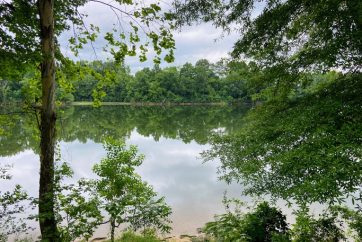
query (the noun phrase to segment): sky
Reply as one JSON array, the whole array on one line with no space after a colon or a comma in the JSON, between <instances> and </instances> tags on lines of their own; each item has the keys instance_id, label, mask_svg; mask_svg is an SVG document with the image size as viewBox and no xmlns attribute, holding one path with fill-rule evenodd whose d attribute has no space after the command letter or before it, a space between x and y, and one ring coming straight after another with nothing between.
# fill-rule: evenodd
<instances>
[{"instance_id":1,"label":"sky","mask_svg":"<svg viewBox=\"0 0 362 242\"><path fill-rule=\"evenodd\" d=\"M170 66L180 66L188 62L193 64L200 59L207 59L211 62L215 62L224 57L228 57L228 53L232 50L233 43L238 39L238 33L232 33L221 38L222 33L221 29L217 29L209 23L204 23L197 25L183 27L181 31L176 29L173 33L176 45L175 56L175 61L170 64L163 62L161 63L161 67ZM84 20L87 24L91 23L100 27L101 32L110 31L114 26L118 26L116 15L110 10L110 8L98 3L89 3L79 11L87 13L88 17ZM95 52L89 43L83 50L81 50L78 57L74 57L69 48L68 43L68 39L73 35L73 31L70 31L63 34L59 39L62 51L67 56L76 60L105 60L111 57L110 55L102 50L106 43L102 36L93 44ZM129 65L133 73L145 67L152 67L153 65L152 58L150 58L145 62L141 63L137 57L126 57L126 64ZM168 6L164 4L163 8L168 8ZM152 52L148 55L152 56Z\"/></svg>"}]
</instances>

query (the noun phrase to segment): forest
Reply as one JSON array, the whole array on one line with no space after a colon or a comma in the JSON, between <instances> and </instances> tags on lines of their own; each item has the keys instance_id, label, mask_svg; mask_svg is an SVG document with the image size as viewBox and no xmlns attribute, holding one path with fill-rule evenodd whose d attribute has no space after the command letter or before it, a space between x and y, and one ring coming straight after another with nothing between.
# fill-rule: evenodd
<instances>
[{"instance_id":1,"label":"forest","mask_svg":"<svg viewBox=\"0 0 362 242\"><path fill-rule=\"evenodd\" d=\"M362 22L362 2L358 0L264 0L187 0L160 1L116 0L111 2L100 0L55 1L51 0L11 0L0 3L0 241L35 241L54 242L103 240L124 242L161 241L247 242L362 241L362 235ZM215 56L223 40L232 37L227 56L209 61L206 52L196 60L192 54L203 47L193 48L192 43L198 41L205 45L215 30L220 31L219 40L213 46ZM180 65L171 64L181 57L180 49L192 57ZM204 26L209 34L196 39L197 26ZM135 69L130 59L149 64L145 67ZM80 59L84 52L92 54L95 58ZM238 196L231 196L228 191L236 188ZM192 231L184 226L197 223ZM197 213L206 208L210 211L206 214ZM182 220L182 214L192 214L186 219ZM191 39L186 48L183 41Z\"/></svg>"}]
</instances>

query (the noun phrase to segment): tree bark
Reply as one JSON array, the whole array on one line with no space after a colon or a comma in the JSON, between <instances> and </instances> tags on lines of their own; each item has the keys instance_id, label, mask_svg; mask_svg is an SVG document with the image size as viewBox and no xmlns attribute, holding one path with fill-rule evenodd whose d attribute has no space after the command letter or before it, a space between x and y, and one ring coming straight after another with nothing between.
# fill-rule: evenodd
<instances>
[{"instance_id":1,"label":"tree bark","mask_svg":"<svg viewBox=\"0 0 362 242\"><path fill-rule=\"evenodd\" d=\"M55 61L54 28L54 16L53 14L54 0L38 0L38 7L40 19L40 33L42 60L41 67L42 100L40 132L41 132L40 149L40 169L39 204L39 221L42 238L42 241L47 241L51 242L55 241L59 241L59 235L56 222L54 210L54 157L56 113L55 112Z\"/></svg>"}]
</instances>

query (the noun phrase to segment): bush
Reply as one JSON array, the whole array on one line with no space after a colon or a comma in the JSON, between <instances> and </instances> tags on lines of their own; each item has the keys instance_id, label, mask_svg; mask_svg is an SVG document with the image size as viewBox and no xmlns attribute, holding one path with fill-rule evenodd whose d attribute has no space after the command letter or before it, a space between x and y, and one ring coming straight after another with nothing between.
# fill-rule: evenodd
<instances>
[{"instance_id":1,"label":"bush","mask_svg":"<svg viewBox=\"0 0 362 242\"><path fill-rule=\"evenodd\" d=\"M203 231L208 235L214 236L217 241L252 241L259 242L284 241L290 241L289 236L289 230L285 215L282 214L281 211L274 207L271 207L267 202L263 202L258 204L254 211L243 214L238 208L233 212L229 211L225 214L217 216L215 221L207 223L203 229Z\"/></svg>"},{"instance_id":2,"label":"bush","mask_svg":"<svg viewBox=\"0 0 362 242\"><path fill-rule=\"evenodd\" d=\"M343 230L337 224L341 223L335 215L324 212L320 217L316 218L312 217L309 213L308 209L304 208L297 212L296 221L292 229L293 239L294 242L302 242L306 241L315 242L346 241Z\"/></svg>"}]
</instances>

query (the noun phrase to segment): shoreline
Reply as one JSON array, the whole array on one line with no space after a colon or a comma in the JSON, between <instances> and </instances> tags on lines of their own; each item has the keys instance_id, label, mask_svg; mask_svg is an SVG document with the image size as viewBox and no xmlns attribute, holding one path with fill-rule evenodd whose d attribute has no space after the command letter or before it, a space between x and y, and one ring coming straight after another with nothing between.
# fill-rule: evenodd
<instances>
[{"instance_id":1,"label":"shoreline","mask_svg":"<svg viewBox=\"0 0 362 242\"><path fill-rule=\"evenodd\" d=\"M221 102L205 103L197 103L185 102L181 103L165 102L166 103L158 102L101 102L100 106L224 106L229 105L225 102ZM93 106L94 103L90 101L88 102L80 101L82 102L72 102L68 104L65 104L65 106Z\"/></svg>"},{"instance_id":2,"label":"shoreline","mask_svg":"<svg viewBox=\"0 0 362 242\"><path fill-rule=\"evenodd\" d=\"M206 106L212 107L210 106L217 107L233 106L248 105L252 105L252 103L248 101L242 102L187 102L101 102L99 106L119 106L142 107L153 107L151 106L160 107L166 107L189 106L197 106L202 107L200 106L208 107ZM90 101L74 101L76 102L62 103L56 107L65 108L63 107L82 106L94 106L94 102ZM23 102L14 102L12 103L8 103L4 104L0 103L0 109L19 108L23 107ZM34 107L41 107L39 104L38 105L34 105Z\"/></svg>"}]
</instances>

